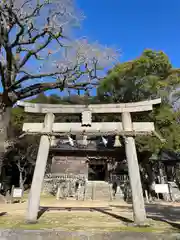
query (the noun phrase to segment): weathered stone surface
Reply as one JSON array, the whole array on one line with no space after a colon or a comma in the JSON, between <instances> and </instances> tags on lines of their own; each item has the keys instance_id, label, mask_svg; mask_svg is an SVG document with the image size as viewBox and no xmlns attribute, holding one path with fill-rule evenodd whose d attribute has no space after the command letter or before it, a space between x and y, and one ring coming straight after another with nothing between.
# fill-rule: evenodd
<instances>
[{"instance_id":1,"label":"weathered stone surface","mask_svg":"<svg viewBox=\"0 0 180 240\"><path fill-rule=\"evenodd\" d=\"M33 177L31 188L29 196L28 206L27 219L28 222L36 222L39 208L40 198L41 188L42 190L44 176L48 157L51 139L46 135L42 135L41 137L36 164ZM52 130L52 125L54 121L54 116L52 113L48 113L45 117L44 123L44 127L45 131L51 132Z\"/></svg>"},{"instance_id":2,"label":"weathered stone surface","mask_svg":"<svg viewBox=\"0 0 180 240\"><path fill-rule=\"evenodd\" d=\"M42 230L32 231L28 230L20 231L5 230L5 231L1 230L0 235L0 240L32 240L30 239L37 240L67 240L73 239L86 240L117 240L121 239L126 240L132 240L136 239L141 240L175 240L180 239L180 234L157 234L153 233L125 232L103 232L99 233L87 232L76 232L54 231L46 231Z\"/></svg>"},{"instance_id":3,"label":"weathered stone surface","mask_svg":"<svg viewBox=\"0 0 180 240\"><path fill-rule=\"evenodd\" d=\"M174 182L170 182L169 185L170 183L170 188L173 200L178 201L180 201L180 191L176 183Z\"/></svg>"},{"instance_id":4,"label":"weathered stone surface","mask_svg":"<svg viewBox=\"0 0 180 240\"><path fill-rule=\"evenodd\" d=\"M82 120L81 118L82 122L82 125L87 125L91 126L92 120L92 115L91 111L85 111L83 112L82 113Z\"/></svg>"},{"instance_id":5,"label":"weathered stone surface","mask_svg":"<svg viewBox=\"0 0 180 240\"><path fill-rule=\"evenodd\" d=\"M128 166L130 185L131 185L132 195L134 219L135 223L138 224L145 223L146 221L146 215L144 201L142 187L140 176L137 154L136 150L135 141L133 137L126 137L125 140L125 148ZM130 113L124 113L122 114L122 118L123 126L124 130L130 131L132 128L132 124L131 117Z\"/></svg>"},{"instance_id":6,"label":"weathered stone surface","mask_svg":"<svg viewBox=\"0 0 180 240\"><path fill-rule=\"evenodd\" d=\"M81 113L85 111L92 111L92 113L111 113L132 112L136 112L147 111L152 110L152 106L156 104L160 104L161 103L161 99L160 98L158 99L145 101L129 103L115 104L103 104L83 105L72 105L52 104L36 104L25 102L18 101L17 105L24 107L26 112L47 113L47 112L60 113L73 113L71 114L77 113Z\"/></svg>"},{"instance_id":7,"label":"weathered stone surface","mask_svg":"<svg viewBox=\"0 0 180 240\"><path fill-rule=\"evenodd\" d=\"M88 181L87 186L85 199L88 200L94 198L93 200L110 201L111 199L111 195L109 183L104 181ZM93 192L94 189L94 194Z\"/></svg>"},{"instance_id":8,"label":"weathered stone surface","mask_svg":"<svg viewBox=\"0 0 180 240\"><path fill-rule=\"evenodd\" d=\"M71 134L78 134L84 132L88 134L95 135L102 135L102 133L115 134L113 133L119 134L117 133L121 134L123 131L122 123L120 122L102 122L100 123L96 122L92 122L91 127L82 126L81 123L54 123L52 127L53 132L56 133L63 133L63 135L68 133L71 132ZM139 134L145 132L145 133L149 132L150 133L154 131L154 123L152 122L134 122L132 125L131 130L126 130L126 132L131 131L136 132L136 134ZM42 133L46 130L43 129L43 123L24 123L23 126L23 131L31 133L36 133L34 132Z\"/></svg>"}]
</instances>

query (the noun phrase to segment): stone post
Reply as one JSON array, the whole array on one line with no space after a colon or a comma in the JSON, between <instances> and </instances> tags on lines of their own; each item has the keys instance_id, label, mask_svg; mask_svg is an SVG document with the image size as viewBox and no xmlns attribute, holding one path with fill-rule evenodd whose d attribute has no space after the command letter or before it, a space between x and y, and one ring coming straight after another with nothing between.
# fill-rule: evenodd
<instances>
[{"instance_id":1,"label":"stone post","mask_svg":"<svg viewBox=\"0 0 180 240\"><path fill-rule=\"evenodd\" d=\"M117 180L117 185L116 196L115 194L116 198L117 199L122 199L123 198L122 195L122 191L120 185L120 179Z\"/></svg>"},{"instance_id":2,"label":"stone post","mask_svg":"<svg viewBox=\"0 0 180 240\"><path fill-rule=\"evenodd\" d=\"M140 225L141 225L145 224L146 220L146 214L144 202L143 194L140 176L138 161L134 137L128 136L126 137L125 138L125 143L126 159L127 157L129 176L132 193L133 211L135 224ZM122 120L123 130L126 131L131 131L133 130L131 117L130 113L126 112L122 113Z\"/></svg>"},{"instance_id":3,"label":"stone post","mask_svg":"<svg viewBox=\"0 0 180 240\"><path fill-rule=\"evenodd\" d=\"M59 184L56 195L56 200L59 200L60 199L61 189L60 185Z\"/></svg>"},{"instance_id":4,"label":"stone post","mask_svg":"<svg viewBox=\"0 0 180 240\"><path fill-rule=\"evenodd\" d=\"M47 135L42 135L40 141L40 142L36 163L33 178L30 192L29 197L28 203L27 220L28 223L36 223L39 209L40 200L40 196L43 183L44 176L46 168L47 161L49 153L49 151L51 140L49 136ZM54 121L54 114L50 113L47 113L45 117L44 124L44 132L50 133L52 132L52 128Z\"/></svg>"}]
</instances>

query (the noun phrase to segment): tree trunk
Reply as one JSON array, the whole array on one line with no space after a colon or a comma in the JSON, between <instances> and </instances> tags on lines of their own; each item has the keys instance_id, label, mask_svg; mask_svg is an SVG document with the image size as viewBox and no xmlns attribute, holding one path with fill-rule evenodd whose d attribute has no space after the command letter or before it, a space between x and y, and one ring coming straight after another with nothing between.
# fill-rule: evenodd
<instances>
[{"instance_id":1,"label":"tree trunk","mask_svg":"<svg viewBox=\"0 0 180 240\"><path fill-rule=\"evenodd\" d=\"M164 164L159 162L159 170L160 184L166 184L164 170ZM167 201L169 200L169 194L165 193L163 194L162 195L164 200Z\"/></svg>"},{"instance_id":2,"label":"tree trunk","mask_svg":"<svg viewBox=\"0 0 180 240\"><path fill-rule=\"evenodd\" d=\"M153 172L152 167L148 162L146 165L145 163L146 174L147 172L150 186L151 188L151 186L155 181L155 177Z\"/></svg>"},{"instance_id":3,"label":"tree trunk","mask_svg":"<svg viewBox=\"0 0 180 240\"><path fill-rule=\"evenodd\" d=\"M9 128L10 130L10 119L11 111L11 107L8 107L4 112L0 112L0 174L1 176L1 172L4 156L4 155L6 148L6 142L10 133Z\"/></svg>"},{"instance_id":4,"label":"tree trunk","mask_svg":"<svg viewBox=\"0 0 180 240\"><path fill-rule=\"evenodd\" d=\"M164 173L163 168L163 164L159 162L159 174L160 180L160 184L165 184Z\"/></svg>"},{"instance_id":5,"label":"tree trunk","mask_svg":"<svg viewBox=\"0 0 180 240\"><path fill-rule=\"evenodd\" d=\"M24 189L23 188L23 182L24 184L23 179L22 172L20 170L19 180L19 184L20 188Z\"/></svg>"},{"instance_id":6,"label":"tree trunk","mask_svg":"<svg viewBox=\"0 0 180 240\"><path fill-rule=\"evenodd\" d=\"M155 178L154 173L152 169L152 165L151 167L150 163L148 163L144 165L146 170L147 175L148 173L149 188L149 194L148 192L150 199L151 201L154 196L155 198L154 186L155 182Z\"/></svg>"}]
</instances>

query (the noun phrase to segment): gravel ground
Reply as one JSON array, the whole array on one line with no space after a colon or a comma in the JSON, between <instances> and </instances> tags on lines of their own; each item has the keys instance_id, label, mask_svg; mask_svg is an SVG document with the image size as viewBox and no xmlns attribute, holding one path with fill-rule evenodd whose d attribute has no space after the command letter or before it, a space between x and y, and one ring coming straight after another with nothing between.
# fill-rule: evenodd
<instances>
[{"instance_id":1,"label":"gravel ground","mask_svg":"<svg viewBox=\"0 0 180 240\"><path fill-rule=\"evenodd\" d=\"M126 240L132 240L136 239L141 240L176 240L180 239L180 234L171 234L165 235L149 233L145 233L125 232L121 232L99 233L77 232L53 231L50 232L46 231L18 231L6 230L0 232L0 240L53 240L74 240L78 239L83 240L117 240L121 239Z\"/></svg>"}]
</instances>

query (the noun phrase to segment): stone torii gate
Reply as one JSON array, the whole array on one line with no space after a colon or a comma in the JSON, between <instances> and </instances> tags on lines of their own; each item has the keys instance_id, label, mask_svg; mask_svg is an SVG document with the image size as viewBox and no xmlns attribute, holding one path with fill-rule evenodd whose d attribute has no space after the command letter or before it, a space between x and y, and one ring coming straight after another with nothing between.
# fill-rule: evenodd
<instances>
[{"instance_id":1,"label":"stone torii gate","mask_svg":"<svg viewBox=\"0 0 180 240\"><path fill-rule=\"evenodd\" d=\"M45 115L44 123L24 123L23 130L26 134L40 134L41 136L39 148L29 197L27 215L27 220L29 223L33 223L37 222L37 217L39 209L40 197L49 151L52 140L52 136L60 136L72 134L80 134L84 136L88 136L97 135L101 136L110 135L120 135L125 137L125 149L128 166L129 176L132 193L132 197L134 216L134 222L139 225L146 223L146 214L143 196L138 162L134 137L136 135L155 134L154 123L152 122L132 122L131 117L131 113L136 112L150 111L153 109L153 105L161 103L161 99L152 100L132 103L116 104L103 104L83 105L41 104L37 104L25 102L18 102L18 106L24 107L25 112L46 114ZM122 122L92 122L92 113L109 113L122 114ZM55 123L54 121L56 113L63 114L76 114L78 113L82 114L82 122L76 123Z\"/></svg>"}]
</instances>

